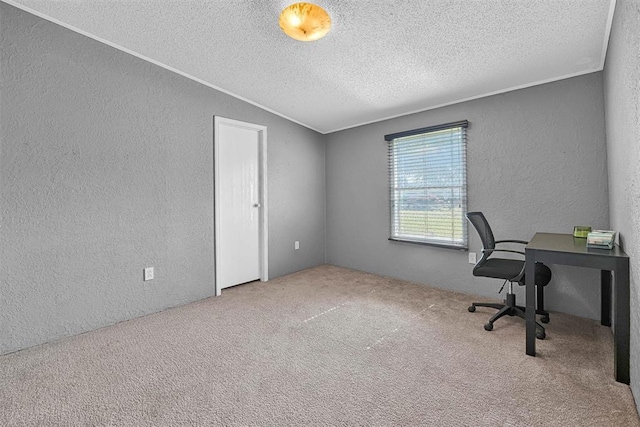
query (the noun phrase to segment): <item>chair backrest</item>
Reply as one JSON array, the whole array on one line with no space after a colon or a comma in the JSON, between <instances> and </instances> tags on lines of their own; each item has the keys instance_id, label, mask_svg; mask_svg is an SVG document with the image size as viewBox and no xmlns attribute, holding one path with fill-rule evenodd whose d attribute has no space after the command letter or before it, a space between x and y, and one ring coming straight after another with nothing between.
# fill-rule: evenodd
<instances>
[{"instance_id":1,"label":"chair backrest","mask_svg":"<svg viewBox=\"0 0 640 427\"><path fill-rule=\"evenodd\" d=\"M495 239L492 231L490 226L482 212L467 212L466 217L476 230L482 242L483 249L495 249ZM485 252L482 257L481 261L487 258L490 254Z\"/></svg>"}]
</instances>

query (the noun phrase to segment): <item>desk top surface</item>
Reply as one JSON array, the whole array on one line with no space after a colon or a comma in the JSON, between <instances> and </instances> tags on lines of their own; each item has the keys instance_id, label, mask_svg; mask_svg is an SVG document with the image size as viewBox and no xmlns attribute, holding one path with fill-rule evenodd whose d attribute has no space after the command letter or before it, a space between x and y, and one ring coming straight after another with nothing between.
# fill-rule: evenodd
<instances>
[{"instance_id":1,"label":"desk top surface","mask_svg":"<svg viewBox=\"0 0 640 427\"><path fill-rule=\"evenodd\" d=\"M616 245L612 250L586 247L586 238L576 238L571 234L542 233L537 232L526 247L525 250L547 251L591 255L618 257L628 257L626 253Z\"/></svg>"}]
</instances>

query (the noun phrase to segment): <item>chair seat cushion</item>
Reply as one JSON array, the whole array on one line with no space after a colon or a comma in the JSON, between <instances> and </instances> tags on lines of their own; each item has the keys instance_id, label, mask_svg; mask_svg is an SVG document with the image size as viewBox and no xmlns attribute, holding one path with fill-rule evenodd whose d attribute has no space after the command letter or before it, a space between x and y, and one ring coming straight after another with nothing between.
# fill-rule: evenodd
<instances>
[{"instance_id":1,"label":"chair seat cushion","mask_svg":"<svg viewBox=\"0 0 640 427\"><path fill-rule=\"evenodd\" d=\"M520 260L497 258L490 258L481 265L474 268L473 275L475 276L495 278L508 280L518 276L524 265L524 261ZM539 286L545 286L551 281L551 271L547 266L541 263L536 263L535 268L535 283ZM520 285L524 284L524 276Z\"/></svg>"}]
</instances>

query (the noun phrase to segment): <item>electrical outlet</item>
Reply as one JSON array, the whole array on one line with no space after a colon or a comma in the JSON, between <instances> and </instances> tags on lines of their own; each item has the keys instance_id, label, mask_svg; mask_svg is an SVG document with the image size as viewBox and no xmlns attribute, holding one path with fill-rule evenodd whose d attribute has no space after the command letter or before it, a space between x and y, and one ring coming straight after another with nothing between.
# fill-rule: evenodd
<instances>
[{"instance_id":1,"label":"electrical outlet","mask_svg":"<svg viewBox=\"0 0 640 427\"><path fill-rule=\"evenodd\" d=\"M476 264L477 260L476 255L477 254L473 252L469 252L468 255L468 262L471 264Z\"/></svg>"},{"instance_id":2,"label":"electrical outlet","mask_svg":"<svg viewBox=\"0 0 640 427\"><path fill-rule=\"evenodd\" d=\"M144 281L154 280L154 267L147 267L149 268L144 268Z\"/></svg>"},{"instance_id":3,"label":"electrical outlet","mask_svg":"<svg viewBox=\"0 0 640 427\"><path fill-rule=\"evenodd\" d=\"M299 250L300 248L300 243L299 241L295 241L294 244L294 250Z\"/></svg>"}]
</instances>

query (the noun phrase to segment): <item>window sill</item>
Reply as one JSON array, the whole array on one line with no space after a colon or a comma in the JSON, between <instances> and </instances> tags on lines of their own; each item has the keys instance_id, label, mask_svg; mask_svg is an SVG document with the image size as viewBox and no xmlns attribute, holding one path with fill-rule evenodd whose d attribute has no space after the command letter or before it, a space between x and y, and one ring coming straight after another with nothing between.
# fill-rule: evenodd
<instances>
[{"instance_id":1,"label":"window sill","mask_svg":"<svg viewBox=\"0 0 640 427\"><path fill-rule=\"evenodd\" d=\"M415 241L403 239L391 238L391 237L387 239L392 242L405 243L434 247L446 249L450 249L462 251L468 251L468 246L459 246L442 244L429 242Z\"/></svg>"}]
</instances>

